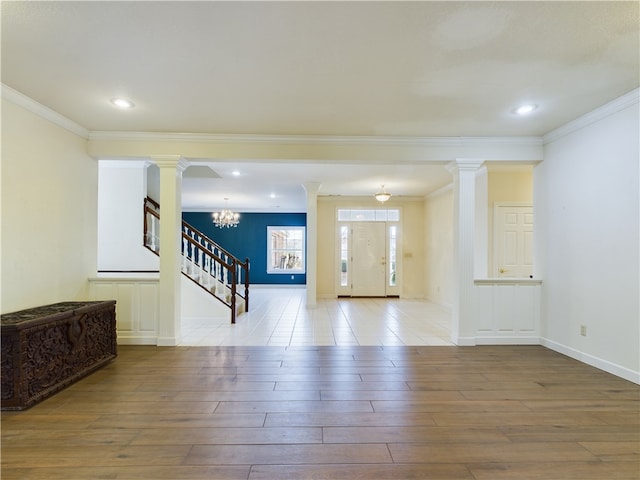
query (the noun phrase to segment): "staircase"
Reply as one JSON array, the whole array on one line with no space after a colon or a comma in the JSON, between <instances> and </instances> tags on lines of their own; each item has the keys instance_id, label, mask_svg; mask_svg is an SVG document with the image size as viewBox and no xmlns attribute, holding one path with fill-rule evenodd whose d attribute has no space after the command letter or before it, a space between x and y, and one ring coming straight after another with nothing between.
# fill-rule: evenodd
<instances>
[{"instance_id":1,"label":"staircase","mask_svg":"<svg viewBox=\"0 0 640 480\"><path fill-rule=\"evenodd\" d=\"M247 312L249 307L249 258L241 261L226 250L187 223L182 221L182 240L181 251L182 257L181 272L192 281L230 309L232 325L236 323L236 317L243 312ZM156 255L160 255L159 235L160 205L148 196L144 202L144 246Z\"/></svg>"}]
</instances>

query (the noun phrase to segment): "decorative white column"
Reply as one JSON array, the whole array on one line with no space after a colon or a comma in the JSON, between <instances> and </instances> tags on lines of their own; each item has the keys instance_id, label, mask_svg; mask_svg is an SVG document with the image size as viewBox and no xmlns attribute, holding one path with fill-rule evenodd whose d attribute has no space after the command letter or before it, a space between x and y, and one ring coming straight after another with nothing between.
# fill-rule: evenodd
<instances>
[{"instance_id":1,"label":"decorative white column","mask_svg":"<svg viewBox=\"0 0 640 480\"><path fill-rule=\"evenodd\" d=\"M489 274L488 260L489 256L488 225L489 227L488 213L489 209L488 200L488 171L486 165L482 165L478 170L476 174L475 189L475 224L474 247L474 279L483 278L487 278Z\"/></svg>"},{"instance_id":2,"label":"decorative white column","mask_svg":"<svg viewBox=\"0 0 640 480\"><path fill-rule=\"evenodd\" d=\"M181 193L182 173L188 165L180 156L170 155L168 156L155 156L151 159L158 165L160 172L160 224L159 228L160 250L160 270L159 283L158 316L159 320L158 329L157 346L174 346L179 344L181 332L181 249Z\"/></svg>"},{"instance_id":3,"label":"decorative white column","mask_svg":"<svg viewBox=\"0 0 640 480\"><path fill-rule=\"evenodd\" d=\"M317 288L317 243L318 233L317 220L318 216L317 207L317 195L321 184L314 182L308 182L303 184L306 193L307 201L306 238L307 244L306 277L306 304L307 308L315 308L316 304Z\"/></svg>"},{"instance_id":4,"label":"decorative white column","mask_svg":"<svg viewBox=\"0 0 640 480\"><path fill-rule=\"evenodd\" d=\"M454 241L453 264L453 278L454 294L452 310L451 341L457 345L475 345L474 298L474 252L476 184L476 174L480 166L485 162L481 159L457 159L448 166L454 177L454 212L453 233Z\"/></svg>"}]
</instances>

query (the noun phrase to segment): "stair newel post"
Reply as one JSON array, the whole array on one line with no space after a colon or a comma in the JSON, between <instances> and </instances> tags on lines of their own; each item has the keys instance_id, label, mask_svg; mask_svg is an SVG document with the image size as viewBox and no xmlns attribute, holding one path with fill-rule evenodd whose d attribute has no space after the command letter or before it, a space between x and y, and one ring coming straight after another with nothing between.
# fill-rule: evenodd
<instances>
[{"instance_id":1,"label":"stair newel post","mask_svg":"<svg viewBox=\"0 0 640 480\"><path fill-rule=\"evenodd\" d=\"M245 265L244 269L245 275L244 274L245 304L245 312L249 311L249 260L248 256L245 260Z\"/></svg>"}]
</instances>

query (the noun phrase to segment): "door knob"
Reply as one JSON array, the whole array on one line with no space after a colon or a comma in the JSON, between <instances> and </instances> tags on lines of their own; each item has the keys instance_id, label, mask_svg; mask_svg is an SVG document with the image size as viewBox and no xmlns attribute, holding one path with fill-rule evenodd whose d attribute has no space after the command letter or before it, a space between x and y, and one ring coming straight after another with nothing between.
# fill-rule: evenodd
<instances>
[{"instance_id":1,"label":"door knob","mask_svg":"<svg viewBox=\"0 0 640 480\"><path fill-rule=\"evenodd\" d=\"M501 274L507 272L507 270L503 268L500 268L499 270L499 274L500 272Z\"/></svg>"}]
</instances>

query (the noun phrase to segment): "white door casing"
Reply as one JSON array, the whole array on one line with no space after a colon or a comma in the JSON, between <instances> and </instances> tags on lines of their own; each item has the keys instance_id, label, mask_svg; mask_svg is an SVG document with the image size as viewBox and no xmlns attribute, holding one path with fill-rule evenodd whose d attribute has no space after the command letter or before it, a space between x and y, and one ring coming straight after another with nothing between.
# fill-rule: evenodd
<instances>
[{"instance_id":1,"label":"white door casing","mask_svg":"<svg viewBox=\"0 0 640 480\"><path fill-rule=\"evenodd\" d=\"M495 203L494 208L494 276L499 277L528 278L532 275L533 267L533 207L529 204L515 204Z\"/></svg>"}]
</instances>

